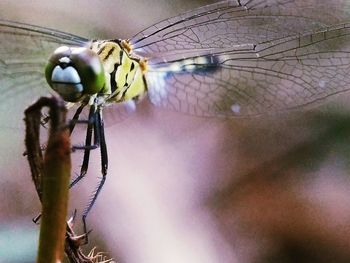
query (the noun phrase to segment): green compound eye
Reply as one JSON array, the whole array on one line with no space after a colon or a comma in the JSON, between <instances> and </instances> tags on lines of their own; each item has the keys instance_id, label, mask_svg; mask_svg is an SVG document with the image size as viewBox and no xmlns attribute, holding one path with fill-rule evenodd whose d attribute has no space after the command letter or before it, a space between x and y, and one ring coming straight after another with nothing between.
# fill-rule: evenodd
<instances>
[{"instance_id":1,"label":"green compound eye","mask_svg":"<svg viewBox=\"0 0 350 263\"><path fill-rule=\"evenodd\" d=\"M83 99L87 95L95 94L100 92L104 86L105 82L104 71L102 64L97 54L88 48L76 47L78 48L64 46L59 48L52 54L46 67L45 73L47 81L52 89L56 91L65 101L72 102L77 102Z\"/></svg>"}]
</instances>

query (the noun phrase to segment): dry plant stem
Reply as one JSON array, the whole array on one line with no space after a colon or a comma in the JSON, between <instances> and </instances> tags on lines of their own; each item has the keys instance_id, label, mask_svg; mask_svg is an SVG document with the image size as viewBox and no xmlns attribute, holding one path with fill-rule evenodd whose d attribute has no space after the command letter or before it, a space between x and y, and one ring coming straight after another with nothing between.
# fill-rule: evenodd
<instances>
[{"instance_id":1,"label":"dry plant stem","mask_svg":"<svg viewBox=\"0 0 350 263\"><path fill-rule=\"evenodd\" d=\"M70 170L70 152L69 133L65 125L66 111L63 101L58 98L42 98L25 111L26 135L25 143L26 145L26 153L31 170L31 175L40 200L43 205L43 211L41 221L41 230L40 234L38 262L43 262L47 263L56 262L61 262L63 250L63 246L69 262L74 263L104 263L113 262L112 259L108 259L100 253L96 253L93 249L88 255L84 255L80 247L84 243L85 239L84 235L77 236L73 230L73 218L66 222L66 218ZM46 150L45 159L43 159L41 143L40 142L40 132L42 117L41 111L43 107L50 107L50 122L51 126L49 134L49 141Z\"/></svg>"},{"instance_id":2,"label":"dry plant stem","mask_svg":"<svg viewBox=\"0 0 350 263\"><path fill-rule=\"evenodd\" d=\"M33 105L26 110L25 114L26 116L25 120L27 128L26 141L28 156L35 184L40 198L42 202L42 214L37 263L56 263L62 261L66 234L66 216L67 212L69 183L71 166L70 155L71 148L69 138L69 133L65 126L66 110L62 101L56 98L41 98ZM49 107L51 125L49 133L48 143L43 163L42 160L39 137L40 139L40 129L41 111L43 107Z\"/></svg>"},{"instance_id":3,"label":"dry plant stem","mask_svg":"<svg viewBox=\"0 0 350 263\"><path fill-rule=\"evenodd\" d=\"M84 241L85 243L85 237L83 236L78 236L74 233L73 228L73 218L67 222L65 249L65 251L67 256L69 260L69 262L74 263L92 263L94 262L92 258L83 254L80 248L80 246Z\"/></svg>"}]
</instances>

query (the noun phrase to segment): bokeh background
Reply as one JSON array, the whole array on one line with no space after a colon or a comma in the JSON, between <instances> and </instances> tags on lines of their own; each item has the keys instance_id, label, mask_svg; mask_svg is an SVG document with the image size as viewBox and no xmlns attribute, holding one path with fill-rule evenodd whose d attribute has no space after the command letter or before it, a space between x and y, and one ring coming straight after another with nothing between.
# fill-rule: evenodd
<instances>
[{"instance_id":1,"label":"bokeh background","mask_svg":"<svg viewBox=\"0 0 350 263\"><path fill-rule=\"evenodd\" d=\"M93 229L86 251L97 244L99 251L106 251L118 262L189 262L193 263L236 262L350 262L350 184L349 180L350 124L348 104L349 96L343 95L315 109L245 120L241 119L226 120L211 118L199 118L153 107L145 100L139 105L137 112L122 122L109 126L106 132L110 162L108 176L105 186L88 218L88 226ZM139 1L135 0L61 1L49 2L45 1L1 0L0 5L0 18L29 23L57 29L90 38L128 38L144 28L160 20L214 1L162 0ZM17 136L12 148L1 153L0 196L0 262L34 262L37 248L38 227L30 221L40 210L25 158L18 154L24 150L21 135ZM94 152L87 178L71 191L70 211L82 211L96 185L100 172L98 152ZM74 169L78 173L81 155L73 153ZM82 133L76 133L73 138L73 142L83 143ZM0 139L4 141L16 135L3 133ZM82 229L77 219L77 231Z\"/></svg>"}]
</instances>

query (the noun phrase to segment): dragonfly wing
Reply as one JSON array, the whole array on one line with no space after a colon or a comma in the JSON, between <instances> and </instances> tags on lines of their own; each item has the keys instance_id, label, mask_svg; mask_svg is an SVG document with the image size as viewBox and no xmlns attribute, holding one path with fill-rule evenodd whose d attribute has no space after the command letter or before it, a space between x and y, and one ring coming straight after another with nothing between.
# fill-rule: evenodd
<instances>
[{"instance_id":1,"label":"dragonfly wing","mask_svg":"<svg viewBox=\"0 0 350 263\"><path fill-rule=\"evenodd\" d=\"M244 1L246 5L239 5L237 1L226 1L204 7L174 18L163 21L137 35L131 42L134 43L134 50L149 59L150 68L147 76L150 99L154 104L187 113L203 116L254 116L267 113L302 107L324 99L334 94L346 91L346 82L349 77L344 72L348 61L348 25L344 24L333 28L329 24L346 20L347 15L342 10L342 1L309 3L311 1L253 1ZM311 7L321 9L320 13L312 11ZM338 76L334 81L334 76Z\"/></svg>"},{"instance_id":2,"label":"dragonfly wing","mask_svg":"<svg viewBox=\"0 0 350 263\"><path fill-rule=\"evenodd\" d=\"M203 116L236 116L246 117L269 113L277 113L282 111L300 108L323 101L333 95L345 92L350 89L350 78L349 74L350 66L350 24L344 24L327 28L317 33L313 33L270 41L254 45L241 46L234 49L220 50L211 54L177 62L165 63L159 63L147 74L150 87L149 94L151 101L157 105L192 114Z\"/></svg>"},{"instance_id":3,"label":"dragonfly wing","mask_svg":"<svg viewBox=\"0 0 350 263\"><path fill-rule=\"evenodd\" d=\"M349 18L350 3L342 0L329 1L325 0L254 0L236 1L224 1L198 8L178 16L164 20L138 33L130 40L135 53L154 62L163 62L170 59L180 58L206 54L212 49L233 47L231 45L253 44L274 39L281 38L307 31L313 31L332 24L341 23Z\"/></svg>"},{"instance_id":4,"label":"dragonfly wing","mask_svg":"<svg viewBox=\"0 0 350 263\"><path fill-rule=\"evenodd\" d=\"M79 37L61 32L40 27L0 20L0 139L0 165L4 180L2 184L6 188L6 183L11 177L13 181L16 174L23 174L23 170L26 166L25 160L26 158L22 155L24 151L24 124L23 120L25 108L41 96L51 93L45 80L45 75L44 71L46 62L51 53L58 47L62 45L72 45L79 46L83 45L87 40Z\"/></svg>"},{"instance_id":5,"label":"dragonfly wing","mask_svg":"<svg viewBox=\"0 0 350 263\"><path fill-rule=\"evenodd\" d=\"M17 127L22 124L23 113L24 109L33 101L43 95L49 94L50 90L46 82L44 72L48 57L58 46L67 45L82 46L88 41L83 38L62 32L30 25L0 20L0 118L1 122L0 127Z\"/></svg>"}]
</instances>

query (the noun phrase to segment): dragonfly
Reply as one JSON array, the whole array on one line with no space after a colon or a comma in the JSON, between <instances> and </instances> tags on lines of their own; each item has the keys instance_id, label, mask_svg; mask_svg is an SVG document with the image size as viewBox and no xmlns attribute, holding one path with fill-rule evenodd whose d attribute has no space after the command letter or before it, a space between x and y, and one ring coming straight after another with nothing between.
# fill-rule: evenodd
<instances>
[{"instance_id":1,"label":"dragonfly","mask_svg":"<svg viewBox=\"0 0 350 263\"><path fill-rule=\"evenodd\" d=\"M106 139L104 135L104 117L107 111L120 111L115 105L121 105L132 112L140 101L147 98L153 105L196 116L209 117L247 118L293 110L297 110L320 104L335 95L347 92L350 88L350 26L348 14L349 5L346 1L256 0L226 0L207 5L161 21L147 28L128 39L92 40L57 30L22 23L0 20L0 110L1 129L19 127L23 110L34 99L46 94L59 94L67 103L67 107L75 110L73 120L79 122L83 109L88 109L88 121L84 146L73 146L85 152L80 172L70 185L75 185L87 174L90 151L99 147L101 154L101 180L82 216L86 232L86 218L105 182L108 168L108 155Z\"/></svg>"}]
</instances>

